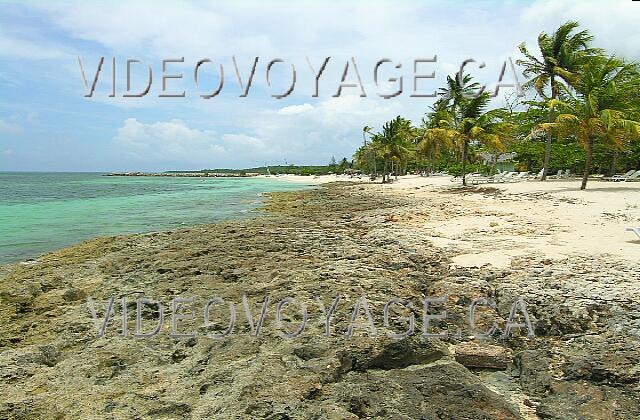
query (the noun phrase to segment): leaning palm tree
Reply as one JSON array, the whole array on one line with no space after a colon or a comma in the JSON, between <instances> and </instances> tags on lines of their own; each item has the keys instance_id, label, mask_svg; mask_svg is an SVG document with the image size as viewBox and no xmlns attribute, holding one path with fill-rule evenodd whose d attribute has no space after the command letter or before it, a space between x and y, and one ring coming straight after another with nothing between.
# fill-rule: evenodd
<instances>
[{"instance_id":1,"label":"leaning palm tree","mask_svg":"<svg viewBox=\"0 0 640 420\"><path fill-rule=\"evenodd\" d=\"M363 146L359 147L353 155L353 159L355 163L358 167L364 171L369 171L371 170L368 157L369 151L371 144L366 145L368 146Z\"/></svg>"},{"instance_id":2,"label":"leaning palm tree","mask_svg":"<svg viewBox=\"0 0 640 420\"><path fill-rule=\"evenodd\" d=\"M627 63L614 57L595 57L581 67L579 82L576 85L577 96L567 101L551 101L551 107L558 107L562 111L556 118L554 122L538 125L532 134L538 131L555 132L564 137L576 137L584 146L587 153L581 188L585 190L591 169L594 141L606 142L619 146L631 138L640 139L640 122L634 119L635 96L640 87L640 81L638 77L638 65L634 63Z\"/></svg>"},{"instance_id":3,"label":"leaning palm tree","mask_svg":"<svg viewBox=\"0 0 640 420\"><path fill-rule=\"evenodd\" d=\"M366 149L366 156L370 161L367 165L370 171L377 176L376 160L376 156L374 148L369 146L367 143L366 134L372 135L371 134L372 127L365 125L362 130L363 132L363 148Z\"/></svg>"},{"instance_id":4,"label":"leaning palm tree","mask_svg":"<svg viewBox=\"0 0 640 420\"><path fill-rule=\"evenodd\" d=\"M372 129L371 127L365 125L362 130L363 134L363 145L365 146L367 145L366 134L370 134Z\"/></svg>"},{"instance_id":5,"label":"leaning palm tree","mask_svg":"<svg viewBox=\"0 0 640 420\"><path fill-rule=\"evenodd\" d=\"M542 32L538 37L538 46L540 53L540 59L529 52L524 42L518 47L526 60L517 60L517 64L524 67L524 75L531 78L524 87L533 87L538 94L546 100L556 100L564 89L563 81L573 88L578 81L578 69L591 57L598 54L602 51L588 46L593 38L587 30L574 32L579 26L578 22L570 21L563 24L552 35ZM552 139L551 132L547 132L542 180L546 179L549 170ZM553 107L549 107L549 122L554 120Z\"/></svg>"}]
</instances>

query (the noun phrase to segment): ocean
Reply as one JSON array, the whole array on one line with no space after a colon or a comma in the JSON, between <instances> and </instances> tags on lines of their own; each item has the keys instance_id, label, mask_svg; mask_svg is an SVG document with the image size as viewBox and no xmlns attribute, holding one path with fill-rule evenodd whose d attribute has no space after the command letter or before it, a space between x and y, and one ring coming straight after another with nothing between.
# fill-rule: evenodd
<instances>
[{"instance_id":1,"label":"ocean","mask_svg":"<svg viewBox=\"0 0 640 420\"><path fill-rule=\"evenodd\" d=\"M251 210L262 205L261 193L272 191L284 191L309 187L303 184L298 184L276 179L246 178L129 177L108 177L98 173L14 173L0 172L0 264L8 263L36 257L44 253L74 244L93 237L165 230L185 226L210 223L217 221L257 216Z\"/></svg>"}]
</instances>

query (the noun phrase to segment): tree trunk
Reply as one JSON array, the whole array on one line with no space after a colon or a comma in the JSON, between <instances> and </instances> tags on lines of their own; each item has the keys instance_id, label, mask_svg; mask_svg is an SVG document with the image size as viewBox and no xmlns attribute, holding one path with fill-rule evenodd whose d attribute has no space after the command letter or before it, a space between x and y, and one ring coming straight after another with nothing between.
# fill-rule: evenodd
<instances>
[{"instance_id":1,"label":"tree trunk","mask_svg":"<svg viewBox=\"0 0 640 420\"><path fill-rule=\"evenodd\" d=\"M463 186L466 186L466 166L468 147L468 141L464 140L463 146L462 157L462 176Z\"/></svg>"},{"instance_id":2,"label":"tree trunk","mask_svg":"<svg viewBox=\"0 0 640 420\"><path fill-rule=\"evenodd\" d=\"M367 146L366 136L366 132L363 131L363 142L365 150L366 150ZM372 168L370 163L369 161L368 169L371 175ZM366 154L371 155L371 152L369 151L366 152L368 153Z\"/></svg>"},{"instance_id":3,"label":"tree trunk","mask_svg":"<svg viewBox=\"0 0 640 420\"><path fill-rule=\"evenodd\" d=\"M612 158L612 162L611 166L610 175L612 178L615 174L616 175L617 170L617 166L618 150L614 150Z\"/></svg>"},{"instance_id":4,"label":"tree trunk","mask_svg":"<svg viewBox=\"0 0 640 420\"><path fill-rule=\"evenodd\" d=\"M545 149L545 154L543 168L543 173L540 181L546 180L549 170L551 153L552 140L552 136L550 130L547 134ZM553 86L554 86L554 76L552 75L550 79L551 87L551 99L554 100L556 96ZM553 121L553 111L550 107L549 112L549 122L552 123Z\"/></svg>"},{"instance_id":5,"label":"tree trunk","mask_svg":"<svg viewBox=\"0 0 640 420\"><path fill-rule=\"evenodd\" d=\"M430 171L431 173L435 172L435 168L434 155L433 150L430 150L430 157L431 167Z\"/></svg>"},{"instance_id":6,"label":"tree trunk","mask_svg":"<svg viewBox=\"0 0 640 420\"><path fill-rule=\"evenodd\" d=\"M546 180L548 174L550 162L551 147L552 141L551 133L549 132L548 131L545 147L545 155L543 167L543 173L541 178L541 182L542 181Z\"/></svg>"},{"instance_id":7,"label":"tree trunk","mask_svg":"<svg viewBox=\"0 0 640 420\"><path fill-rule=\"evenodd\" d=\"M382 183L385 183L386 181L387 174L388 162L386 157L384 160L383 176L382 179Z\"/></svg>"},{"instance_id":8,"label":"tree trunk","mask_svg":"<svg viewBox=\"0 0 640 420\"><path fill-rule=\"evenodd\" d=\"M587 142L587 157L581 187L580 189L582 190L586 189L589 174L590 174L592 162L593 146L593 139L590 137Z\"/></svg>"}]
</instances>

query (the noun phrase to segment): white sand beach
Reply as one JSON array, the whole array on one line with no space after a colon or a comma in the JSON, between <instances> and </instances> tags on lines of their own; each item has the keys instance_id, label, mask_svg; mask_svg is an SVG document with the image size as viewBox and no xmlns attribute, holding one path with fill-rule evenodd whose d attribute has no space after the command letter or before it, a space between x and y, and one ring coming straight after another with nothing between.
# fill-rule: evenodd
<instances>
[{"instance_id":1,"label":"white sand beach","mask_svg":"<svg viewBox=\"0 0 640 420\"><path fill-rule=\"evenodd\" d=\"M535 253L551 259L559 259L577 255L608 256L633 261L640 260L640 238L625 228L640 226L640 183L590 181L587 190L581 191L579 179L564 180L530 181L488 184L471 189L465 194L437 194L442 191L460 190L460 181L453 182L450 176L426 177L407 175L390 184L371 183L387 193L419 198L430 197L433 206L446 210L441 217L421 219L420 214L430 212L429 207L416 209L416 216L410 223L436 246L449 250L456 249L458 255L452 260L460 266L481 266L488 264L498 267L508 267L513 257ZM316 184L339 181L368 182L365 177L361 179L338 175L314 176L279 175L270 178L299 183ZM499 193L490 193L487 189L496 189Z\"/></svg>"},{"instance_id":2,"label":"white sand beach","mask_svg":"<svg viewBox=\"0 0 640 420\"><path fill-rule=\"evenodd\" d=\"M470 211L466 214L420 226L432 231L432 239L436 245L446 246L452 241L460 248L467 249L470 253L460 255L453 260L460 265L508 264L513 256L538 252L549 258L562 258L576 254L602 255L607 254L632 261L640 260L640 239L625 228L640 226L640 183L591 181L587 190L580 191L578 180L551 180L543 182L535 181L489 184L502 192L494 195L483 193L455 197L457 204ZM395 193L412 193L419 195L443 188L452 188L450 177L407 177L387 188Z\"/></svg>"}]
</instances>

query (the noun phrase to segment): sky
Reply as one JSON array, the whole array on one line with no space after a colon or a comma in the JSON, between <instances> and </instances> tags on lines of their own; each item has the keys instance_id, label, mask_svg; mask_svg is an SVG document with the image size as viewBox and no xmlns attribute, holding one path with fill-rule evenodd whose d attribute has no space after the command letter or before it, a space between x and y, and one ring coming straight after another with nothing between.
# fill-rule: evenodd
<instances>
[{"instance_id":1,"label":"sky","mask_svg":"<svg viewBox=\"0 0 640 420\"><path fill-rule=\"evenodd\" d=\"M138 171L189 170L226 167L235 168L283 164L327 164L333 156L350 158L362 141L362 127L367 125L379 130L383 122L400 114L418 124L433 102L433 97L412 97L414 74L435 76L418 80L416 93L431 94L468 59L475 59L465 69L493 91L503 63L520 58L517 46L524 41L533 50L540 31L551 32L566 20L577 20L596 37L594 44L627 59L640 60L640 3L628 0L588 1L298 1L216 1L188 2L150 1L2 2L0 18L0 171ZM130 65L130 94L144 92L150 66L152 77L148 93L142 97L125 97L127 84L127 60L139 60ZM87 96L79 60L90 88L101 57L105 59L91 98ZM167 94L185 93L184 97L163 97L163 60L183 59L165 64L165 75L183 75L165 80ZM499 106L516 90L502 87L493 104ZM256 56L255 72L247 96L242 96ZM315 74L327 57L331 57L319 79L317 96ZM344 86L336 97L348 61L345 84L362 82L362 86ZM397 90L400 76L403 84L402 94L389 98L382 97ZM377 85L373 77L377 61L390 60L380 65ZM223 67L222 88L215 97L202 98L218 89ZM115 96L111 96L113 85L112 61L115 57ZM509 65L503 83L514 83ZM277 98L291 89L293 65L296 83L288 96ZM193 76L199 60L211 60L198 67L198 84Z\"/></svg>"}]
</instances>

